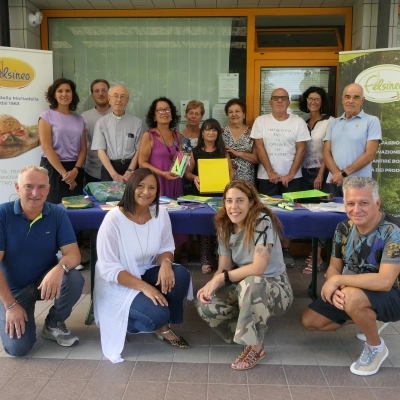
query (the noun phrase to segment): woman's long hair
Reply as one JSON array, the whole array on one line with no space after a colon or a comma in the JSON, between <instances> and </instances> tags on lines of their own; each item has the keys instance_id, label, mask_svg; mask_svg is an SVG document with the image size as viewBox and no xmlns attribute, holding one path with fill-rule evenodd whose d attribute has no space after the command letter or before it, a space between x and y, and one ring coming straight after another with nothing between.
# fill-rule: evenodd
<instances>
[{"instance_id":1,"label":"woman's long hair","mask_svg":"<svg viewBox=\"0 0 400 400\"><path fill-rule=\"evenodd\" d=\"M216 129L218 133L215 143L217 154L220 158L226 158L226 150L222 135L222 130L221 126L217 120L212 118L208 118L210 119L205 120L202 125L200 129L200 134L198 139L198 143L196 147L199 149L203 149L205 146L203 134L204 131L210 129Z\"/></svg>"},{"instance_id":2,"label":"woman's long hair","mask_svg":"<svg viewBox=\"0 0 400 400\"><path fill-rule=\"evenodd\" d=\"M231 221L227 213L225 204L227 191L234 188L238 189L244 193L250 202L253 201L253 204L248 212L245 223L244 244L250 250L253 245L254 247L254 233L256 229L257 222L261 212L266 214L270 217L274 230L281 240L282 238L282 225L280 221L270 209L262 203L258 196L258 192L249 180L233 180L226 186L224 191L222 208L218 211L214 219L215 224L218 236L221 241L226 248L229 248L229 240L230 236L233 232L234 225Z\"/></svg>"}]
</instances>

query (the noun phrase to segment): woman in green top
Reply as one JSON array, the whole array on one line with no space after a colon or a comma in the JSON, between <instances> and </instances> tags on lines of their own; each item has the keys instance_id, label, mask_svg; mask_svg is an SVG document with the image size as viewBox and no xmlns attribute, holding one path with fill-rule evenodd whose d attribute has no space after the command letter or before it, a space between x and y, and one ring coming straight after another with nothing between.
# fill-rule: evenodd
<instances>
[{"instance_id":1,"label":"woman in green top","mask_svg":"<svg viewBox=\"0 0 400 400\"><path fill-rule=\"evenodd\" d=\"M255 366L257 362L265 357L263 342L269 317L283 315L292 303L293 295L283 259L280 237L281 223L273 213L262 204L253 185L248 180L236 180L228 183L223 196L223 207L218 211L215 220L219 244L219 267L213 278L202 288L198 291L196 305L199 315L228 343L234 342L246 346L244 350L231 365L234 370L246 370Z\"/></svg>"}]
</instances>

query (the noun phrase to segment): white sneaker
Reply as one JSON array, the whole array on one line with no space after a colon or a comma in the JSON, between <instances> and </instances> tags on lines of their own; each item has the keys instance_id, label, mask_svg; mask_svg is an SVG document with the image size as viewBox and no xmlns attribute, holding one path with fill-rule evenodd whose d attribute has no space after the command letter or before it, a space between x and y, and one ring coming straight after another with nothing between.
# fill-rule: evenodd
<instances>
[{"instance_id":1,"label":"white sneaker","mask_svg":"<svg viewBox=\"0 0 400 400\"><path fill-rule=\"evenodd\" d=\"M78 265L74 268L79 271L84 269L85 267L81 264Z\"/></svg>"},{"instance_id":2,"label":"white sneaker","mask_svg":"<svg viewBox=\"0 0 400 400\"><path fill-rule=\"evenodd\" d=\"M376 321L378 330L378 335L385 329L388 324L378 320ZM366 337L365 337L364 333L360 332L356 334L357 339L361 340L365 342L366 341Z\"/></svg>"},{"instance_id":3,"label":"white sneaker","mask_svg":"<svg viewBox=\"0 0 400 400\"><path fill-rule=\"evenodd\" d=\"M371 348L367 343L364 343L364 349L358 360L351 365L350 370L354 374L362 376L367 376L375 374L379 370L380 366L387 357L389 353L387 348L382 338L383 350L379 352L375 349Z\"/></svg>"}]
</instances>

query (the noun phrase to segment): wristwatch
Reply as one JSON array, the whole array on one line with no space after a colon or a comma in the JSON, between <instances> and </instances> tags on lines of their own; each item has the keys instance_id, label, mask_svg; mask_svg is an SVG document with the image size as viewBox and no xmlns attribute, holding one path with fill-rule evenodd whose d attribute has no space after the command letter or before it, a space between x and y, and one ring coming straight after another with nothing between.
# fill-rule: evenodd
<instances>
[{"instance_id":1,"label":"wristwatch","mask_svg":"<svg viewBox=\"0 0 400 400\"><path fill-rule=\"evenodd\" d=\"M83 168L76 165L72 168L78 169L77 170L79 171Z\"/></svg>"},{"instance_id":2,"label":"wristwatch","mask_svg":"<svg viewBox=\"0 0 400 400\"><path fill-rule=\"evenodd\" d=\"M69 267L65 264L61 264L61 266L64 270L66 275L67 274L69 273Z\"/></svg>"},{"instance_id":3,"label":"wristwatch","mask_svg":"<svg viewBox=\"0 0 400 400\"><path fill-rule=\"evenodd\" d=\"M224 273L224 278L225 286L228 286L232 284L233 283L230 279L229 275L228 270L224 269L222 272Z\"/></svg>"},{"instance_id":4,"label":"wristwatch","mask_svg":"<svg viewBox=\"0 0 400 400\"><path fill-rule=\"evenodd\" d=\"M347 177L348 175L343 169L341 172L342 177Z\"/></svg>"}]
</instances>

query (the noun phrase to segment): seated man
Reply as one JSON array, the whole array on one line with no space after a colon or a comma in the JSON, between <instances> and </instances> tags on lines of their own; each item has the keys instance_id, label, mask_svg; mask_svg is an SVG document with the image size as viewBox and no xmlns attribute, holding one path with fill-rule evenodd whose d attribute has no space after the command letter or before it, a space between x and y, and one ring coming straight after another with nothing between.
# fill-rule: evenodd
<instances>
[{"instance_id":1,"label":"seated man","mask_svg":"<svg viewBox=\"0 0 400 400\"><path fill-rule=\"evenodd\" d=\"M35 302L39 299L50 301L54 300L54 304L50 309L41 334L44 338L57 341L60 346L71 346L80 340L66 328L64 321L70 316L72 308L80 298L84 281L80 272L73 269L80 263L80 254L75 235L70 222L64 210L58 206L45 202L50 188L47 170L41 167L32 166L22 169L15 186L20 199L0 205L0 299L5 307L0 306L0 334L5 351L12 356L22 356L29 352L36 340L36 330L34 316ZM56 255L60 248L63 256L59 262Z\"/></svg>"},{"instance_id":2,"label":"seated man","mask_svg":"<svg viewBox=\"0 0 400 400\"><path fill-rule=\"evenodd\" d=\"M321 296L307 307L302 313L301 322L306 329L312 331L317 330L326 331L335 330L344 325L354 323L364 333L366 340L362 354L350 367L352 373L365 376L375 374L389 353L383 339L379 336L376 321L391 322L400 320L400 220L387 215L380 211L380 201L377 182L371 178L361 177L349 177L344 180L343 188L345 208L349 219L338 224L334 237L332 255L327 273L327 280L321 289Z\"/></svg>"}]
</instances>

